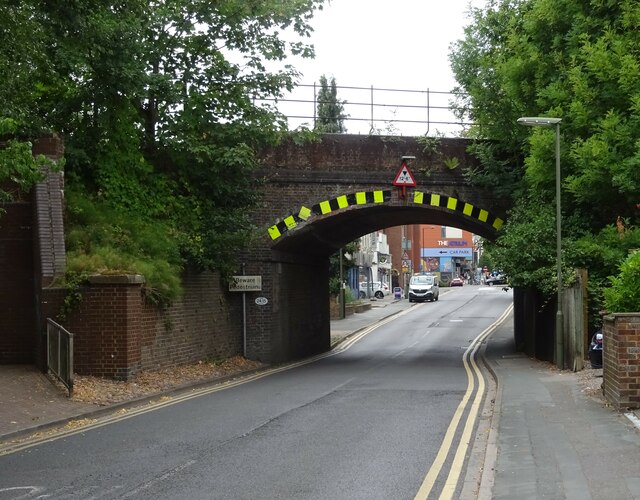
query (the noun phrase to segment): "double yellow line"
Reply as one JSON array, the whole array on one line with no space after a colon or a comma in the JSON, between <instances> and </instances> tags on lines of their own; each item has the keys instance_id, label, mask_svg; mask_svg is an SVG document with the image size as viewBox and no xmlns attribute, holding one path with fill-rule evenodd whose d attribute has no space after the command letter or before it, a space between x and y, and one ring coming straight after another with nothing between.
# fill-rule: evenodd
<instances>
[{"instance_id":1,"label":"double yellow line","mask_svg":"<svg viewBox=\"0 0 640 500\"><path fill-rule=\"evenodd\" d=\"M485 391L485 382L481 371L476 362L476 355L484 340L490 335L501 325L514 308L512 303L495 322L474 339L463 355L463 362L468 379L468 385L464 396L456 410L448 428L438 453L422 484L415 496L416 500L427 499L431 492L446 460L450 454L462 417L466 411L471 397L475 393L449 472L439 498L442 500L451 499L455 493L464 462L465 456L469 447L473 430L477 416ZM476 376L478 380L478 386L476 391L475 384Z\"/></svg>"}]
</instances>

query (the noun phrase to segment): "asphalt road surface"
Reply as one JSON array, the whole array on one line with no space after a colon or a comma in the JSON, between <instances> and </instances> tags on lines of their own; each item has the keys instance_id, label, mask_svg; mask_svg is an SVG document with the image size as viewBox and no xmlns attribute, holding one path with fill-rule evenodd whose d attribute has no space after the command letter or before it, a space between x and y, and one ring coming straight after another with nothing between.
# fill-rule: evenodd
<instances>
[{"instance_id":1,"label":"asphalt road surface","mask_svg":"<svg viewBox=\"0 0 640 500\"><path fill-rule=\"evenodd\" d=\"M483 391L482 375L474 371L473 347L511 304L512 296L497 287L468 286L441 290L440 301L415 305L402 314L341 344L337 350L287 369L273 370L246 382L207 389L186 397L96 426L0 457L0 500L21 498L194 499L395 499L457 497L466 471L467 441L477 419L477 406Z\"/></svg>"}]
</instances>

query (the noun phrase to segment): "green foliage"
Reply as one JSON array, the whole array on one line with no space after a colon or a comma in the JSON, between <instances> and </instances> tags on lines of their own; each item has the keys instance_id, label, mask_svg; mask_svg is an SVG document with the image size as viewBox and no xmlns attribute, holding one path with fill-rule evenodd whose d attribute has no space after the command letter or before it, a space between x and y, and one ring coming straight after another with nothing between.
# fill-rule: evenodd
<instances>
[{"instance_id":1,"label":"green foliage","mask_svg":"<svg viewBox=\"0 0 640 500\"><path fill-rule=\"evenodd\" d=\"M416 142L422 147L422 152L429 155L435 155L439 154L441 145L441 138L437 137L431 137L424 135L416 138Z\"/></svg>"},{"instance_id":2,"label":"green foliage","mask_svg":"<svg viewBox=\"0 0 640 500\"><path fill-rule=\"evenodd\" d=\"M610 278L611 283L611 287L604 290L605 302L606 311L614 313L617 312L636 312L640 311L640 252L634 252L620 265L619 274Z\"/></svg>"},{"instance_id":3,"label":"green foliage","mask_svg":"<svg viewBox=\"0 0 640 500\"><path fill-rule=\"evenodd\" d=\"M460 164L460 160L456 157L448 157L444 159L444 163L446 167L450 170L455 170Z\"/></svg>"},{"instance_id":4,"label":"green foliage","mask_svg":"<svg viewBox=\"0 0 640 500\"><path fill-rule=\"evenodd\" d=\"M541 204L538 199L522 200L519 205L510 213L504 228L495 243L486 242L483 247L493 264L492 268L499 267L509 276L511 285L524 288L532 287L550 295L556 291L556 248L555 215L554 207L546 204Z\"/></svg>"},{"instance_id":5,"label":"green foliage","mask_svg":"<svg viewBox=\"0 0 640 500\"><path fill-rule=\"evenodd\" d=\"M181 295L181 279L182 262L178 240L169 236L176 232L169 223L158 220L141 218L140 214L136 214L111 206L106 201L93 199L72 190L66 193L70 209L68 213L66 240L68 283L76 282L78 277L84 277L94 274L142 274L145 278L145 291L148 299L155 303L165 304Z\"/></svg>"},{"instance_id":6,"label":"green foliage","mask_svg":"<svg viewBox=\"0 0 640 500\"><path fill-rule=\"evenodd\" d=\"M345 133L346 129L344 125L344 120L348 117L344 113L344 104L347 102L339 100L337 96L337 88L335 80L332 76L329 82L324 74L320 78L320 88L317 98L317 117L314 131L322 133Z\"/></svg>"},{"instance_id":7,"label":"green foliage","mask_svg":"<svg viewBox=\"0 0 640 500\"><path fill-rule=\"evenodd\" d=\"M82 299L82 286L85 282L88 276L87 274L71 272L67 272L65 276L64 283L58 283L58 285L64 285L66 289L66 293L60 310L57 317L61 322L68 318L69 314L79 305Z\"/></svg>"},{"instance_id":8,"label":"green foliage","mask_svg":"<svg viewBox=\"0 0 640 500\"><path fill-rule=\"evenodd\" d=\"M0 202L10 202L21 192L26 194L34 184L44 179L45 170L57 171L63 167L64 161L54 162L41 155L33 156L32 151L32 145L30 141L17 138L9 138L0 149L0 182L10 181L14 188L0 189ZM17 123L13 119L0 117L0 137L10 137L17 132Z\"/></svg>"},{"instance_id":9,"label":"green foliage","mask_svg":"<svg viewBox=\"0 0 640 500\"><path fill-rule=\"evenodd\" d=\"M561 160L563 228L563 264L569 279L572 266L588 268L590 292L597 294L609 284L607 277L614 273L630 247L637 246L635 230L628 228L622 239L612 225L619 217L629 226L638 222L640 196L639 144L640 130L640 41L638 37L640 21L635 0L612 2L582 2L578 0L490 0L484 9L472 9L472 22L465 30L464 39L455 44L450 57L460 93L457 102L459 116L474 123L469 136L479 139L471 148L483 167L464 173L473 185L493 190L497 196L510 196L515 206L495 245L488 245L491 255L508 273L514 285L531 286L549 294L554 291L555 237L555 129L520 127L515 121L521 116L552 116L561 118Z\"/></svg>"},{"instance_id":10,"label":"green foliage","mask_svg":"<svg viewBox=\"0 0 640 500\"><path fill-rule=\"evenodd\" d=\"M315 131L305 127L300 128L300 127L295 130L288 133L289 136L294 144L301 145L307 143L317 143L321 142L321 135Z\"/></svg>"},{"instance_id":11,"label":"green foliage","mask_svg":"<svg viewBox=\"0 0 640 500\"><path fill-rule=\"evenodd\" d=\"M142 0L47 2L29 0L0 4L0 133L31 137L52 129L65 137L68 248L70 269L77 277L89 272L134 272L146 275L148 296L161 302L179 295L179 273L184 266L217 270L226 276L237 270L236 257L255 232L249 214L258 201L257 161L255 151L278 140L287 125L272 103L292 88L299 75L293 66L284 63L289 55L313 57L313 47L305 41L311 34L310 20L315 10L322 8L323 0L290 0L191 2L186 0L149 2ZM39 158L32 160L27 153L28 142L10 142L0 158L0 180L11 177L26 187L38 179Z\"/></svg>"},{"instance_id":12,"label":"green foliage","mask_svg":"<svg viewBox=\"0 0 640 500\"><path fill-rule=\"evenodd\" d=\"M468 115L474 122L474 136L500 140L480 157L485 168L481 178L497 186L501 184L513 185L516 199L526 189L553 193L554 130L532 129L515 125L519 116L557 116L563 118L561 129L563 137L562 158L564 194L573 212L583 212L591 229L597 231L619 215L625 217L633 214L640 190L638 170L634 169L640 125L635 112L639 103L640 87L638 55L640 51L636 33L640 22L635 12L635 2L628 0L605 6L599 5L588 6L577 0L563 0L558 5L542 0L493 0L485 10L473 9L473 22L465 31L465 39L457 43L451 56L453 70L463 92L458 99L459 113ZM501 157L515 165L523 164L517 156L523 145L526 158L524 175L510 176L508 166L497 161ZM601 208L595 213L590 209L598 204Z\"/></svg>"}]
</instances>

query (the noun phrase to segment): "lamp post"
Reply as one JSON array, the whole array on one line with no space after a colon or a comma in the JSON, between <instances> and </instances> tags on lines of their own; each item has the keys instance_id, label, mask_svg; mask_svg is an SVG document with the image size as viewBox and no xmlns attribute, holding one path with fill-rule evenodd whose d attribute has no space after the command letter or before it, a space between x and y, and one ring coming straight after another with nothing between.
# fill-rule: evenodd
<instances>
[{"instance_id":1,"label":"lamp post","mask_svg":"<svg viewBox=\"0 0 640 500\"><path fill-rule=\"evenodd\" d=\"M564 369L564 340L562 302L562 281L561 258L561 181L560 158L560 128L561 118L545 117L523 117L516 120L520 125L531 126L555 127L556 141L556 149L555 153L556 159L556 252L557 278L557 306L555 330L556 331L555 346L555 350L556 364L558 368Z\"/></svg>"}]
</instances>

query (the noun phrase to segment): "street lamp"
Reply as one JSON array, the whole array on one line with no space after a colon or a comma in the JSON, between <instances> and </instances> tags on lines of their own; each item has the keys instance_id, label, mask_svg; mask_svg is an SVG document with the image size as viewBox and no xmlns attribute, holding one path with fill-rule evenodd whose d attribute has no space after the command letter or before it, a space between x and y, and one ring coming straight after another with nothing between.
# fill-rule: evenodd
<instances>
[{"instance_id":1,"label":"street lamp","mask_svg":"<svg viewBox=\"0 0 640 500\"><path fill-rule=\"evenodd\" d=\"M561 118L545 117L522 117L517 120L520 125L530 126L555 127L556 141L556 234L557 293L557 308L555 329L556 333L555 343L556 345L556 364L560 369L564 369L564 337L563 324L562 301L562 281L561 258L561 181L560 158L560 128Z\"/></svg>"}]
</instances>

